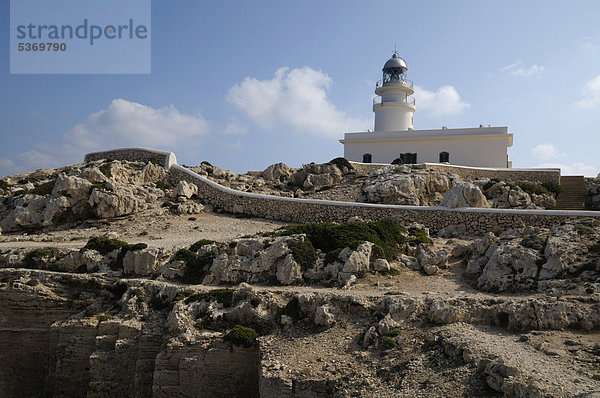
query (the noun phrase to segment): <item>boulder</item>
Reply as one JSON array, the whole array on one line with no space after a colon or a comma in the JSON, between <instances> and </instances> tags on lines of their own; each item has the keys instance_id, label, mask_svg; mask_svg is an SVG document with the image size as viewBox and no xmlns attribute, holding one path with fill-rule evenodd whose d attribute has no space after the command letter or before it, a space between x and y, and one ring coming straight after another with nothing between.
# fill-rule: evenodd
<instances>
[{"instance_id":1,"label":"boulder","mask_svg":"<svg viewBox=\"0 0 600 398\"><path fill-rule=\"evenodd\" d=\"M172 197L176 198L179 197L184 197L188 199L195 195L198 195L198 187L194 184L183 180L178 183L173 190Z\"/></svg>"},{"instance_id":2,"label":"boulder","mask_svg":"<svg viewBox=\"0 0 600 398\"><path fill-rule=\"evenodd\" d=\"M113 192L100 190L95 188L89 198L88 202L97 218L111 218L139 212L147 208L146 198L138 196L133 190L118 189Z\"/></svg>"},{"instance_id":3,"label":"boulder","mask_svg":"<svg viewBox=\"0 0 600 398\"><path fill-rule=\"evenodd\" d=\"M268 166L263 172L263 179L266 181L273 182L277 183L282 182L289 178L292 173L292 169L284 163L278 163Z\"/></svg>"},{"instance_id":4,"label":"boulder","mask_svg":"<svg viewBox=\"0 0 600 398\"><path fill-rule=\"evenodd\" d=\"M489 208L490 206L485 197L477 185L463 181L455 181L453 186L445 193L440 205L444 207L453 208L472 207Z\"/></svg>"},{"instance_id":5,"label":"boulder","mask_svg":"<svg viewBox=\"0 0 600 398\"><path fill-rule=\"evenodd\" d=\"M382 272L386 272L390 270L390 266L389 262L385 259L380 258L375 260L373 264L373 268L375 271Z\"/></svg>"},{"instance_id":6,"label":"boulder","mask_svg":"<svg viewBox=\"0 0 600 398\"><path fill-rule=\"evenodd\" d=\"M132 251L128 251L123 258L123 269L126 274L140 276L146 276L153 275L159 264L159 260L163 257L163 253L161 249L155 248Z\"/></svg>"},{"instance_id":7,"label":"boulder","mask_svg":"<svg viewBox=\"0 0 600 398\"><path fill-rule=\"evenodd\" d=\"M290 252L278 266L276 276L278 281L283 285L288 285L300 282L302 282L302 273L300 265L295 261L293 256Z\"/></svg>"},{"instance_id":8,"label":"boulder","mask_svg":"<svg viewBox=\"0 0 600 398\"><path fill-rule=\"evenodd\" d=\"M328 304L317 307L315 314L314 323L319 326L329 327L333 326L335 322L335 318L331 311L332 309L330 305Z\"/></svg>"},{"instance_id":9,"label":"boulder","mask_svg":"<svg viewBox=\"0 0 600 398\"><path fill-rule=\"evenodd\" d=\"M357 246L357 250L351 250L350 248L346 248L341 251L338 257L343 263L341 270L342 272L354 274L357 273L363 273L369 270L370 257L373 245L371 242L365 242Z\"/></svg>"},{"instance_id":10,"label":"boulder","mask_svg":"<svg viewBox=\"0 0 600 398\"><path fill-rule=\"evenodd\" d=\"M447 264L448 256L448 252L446 249L442 249L437 252L433 251L431 247L424 245L420 245L419 248L418 258L420 262L421 266L423 270L426 274L431 275L435 274L442 268L446 268Z\"/></svg>"}]
</instances>

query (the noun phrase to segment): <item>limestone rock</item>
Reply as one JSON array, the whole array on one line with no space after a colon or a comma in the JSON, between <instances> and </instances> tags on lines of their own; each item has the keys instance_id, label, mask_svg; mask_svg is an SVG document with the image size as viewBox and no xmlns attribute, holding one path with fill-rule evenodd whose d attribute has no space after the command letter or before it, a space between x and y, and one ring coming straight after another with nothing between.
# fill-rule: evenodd
<instances>
[{"instance_id":1,"label":"limestone rock","mask_svg":"<svg viewBox=\"0 0 600 398\"><path fill-rule=\"evenodd\" d=\"M189 183L185 181L180 181L173 190L172 196L176 198L177 197L184 197L188 199L193 196L198 194L198 187L194 184Z\"/></svg>"},{"instance_id":2,"label":"limestone rock","mask_svg":"<svg viewBox=\"0 0 600 398\"><path fill-rule=\"evenodd\" d=\"M302 281L302 274L300 265L295 261L292 254L290 252L285 258L277 268L276 276L278 281L283 285L288 285L300 282Z\"/></svg>"},{"instance_id":3,"label":"limestone rock","mask_svg":"<svg viewBox=\"0 0 600 398\"><path fill-rule=\"evenodd\" d=\"M154 274L159 265L159 261L164 255L161 249L155 248L145 249L133 251L128 251L123 258L123 269L126 274L140 276L148 276Z\"/></svg>"},{"instance_id":4,"label":"limestone rock","mask_svg":"<svg viewBox=\"0 0 600 398\"><path fill-rule=\"evenodd\" d=\"M371 171L361 187L361 196L360 200L371 203L375 203L428 206L429 205L438 205L444 193L451 185L451 177L448 175L429 170L423 170L413 171L409 165L390 165Z\"/></svg>"},{"instance_id":5,"label":"limestone rock","mask_svg":"<svg viewBox=\"0 0 600 398\"><path fill-rule=\"evenodd\" d=\"M147 207L145 199L137 196L128 190L119 190L112 192L110 192L94 189L88 200L89 205L91 206L96 217L101 218L112 218L124 215L136 213L146 209Z\"/></svg>"},{"instance_id":6,"label":"limestone rock","mask_svg":"<svg viewBox=\"0 0 600 398\"><path fill-rule=\"evenodd\" d=\"M370 257L373 245L371 242L364 242L358 246L356 250L352 250L348 248L343 249L340 253L338 257L343 263L342 272L351 273L363 273L369 270Z\"/></svg>"},{"instance_id":7,"label":"limestone rock","mask_svg":"<svg viewBox=\"0 0 600 398\"><path fill-rule=\"evenodd\" d=\"M317 307L315 314L314 323L319 326L330 327L335 324L335 316L331 313L332 307L327 304Z\"/></svg>"},{"instance_id":8,"label":"limestone rock","mask_svg":"<svg viewBox=\"0 0 600 398\"><path fill-rule=\"evenodd\" d=\"M477 185L463 181L456 181L450 189L445 193L440 205L441 206L450 208L477 207L489 208L490 207L485 197Z\"/></svg>"},{"instance_id":9,"label":"limestone rock","mask_svg":"<svg viewBox=\"0 0 600 398\"><path fill-rule=\"evenodd\" d=\"M175 208L175 213L180 215L193 214L197 214L201 213L204 209L204 207L202 204L194 202L188 202L186 203L182 203L178 204Z\"/></svg>"},{"instance_id":10,"label":"limestone rock","mask_svg":"<svg viewBox=\"0 0 600 398\"><path fill-rule=\"evenodd\" d=\"M426 274L431 275L435 274L442 268L446 268L447 264L448 257L448 253L446 249L442 249L435 253L429 246L421 245L420 244L419 249L418 258L420 262L421 266L423 270Z\"/></svg>"},{"instance_id":11,"label":"limestone rock","mask_svg":"<svg viewBox=\"0 0 600 398\"><path fill-rule=\"evenodd\" d=\"M276 182L283 182L284 180L288 179L292 172L292 169L284 163L278 163L268 166L263 172L263 178L265 181Z\"/></svg>"},{"instance_id":12,"label":"limestone rock","mask_svg":"<svg viewBox=\"0 0 600 398\"><path fill-rule=\"evenodd\" d=\"M386 272L390 270L390 266L389 262L385 259L376 259L373 264L373 268L375 271L382 272Z\"/></svg>"}]
</instances>

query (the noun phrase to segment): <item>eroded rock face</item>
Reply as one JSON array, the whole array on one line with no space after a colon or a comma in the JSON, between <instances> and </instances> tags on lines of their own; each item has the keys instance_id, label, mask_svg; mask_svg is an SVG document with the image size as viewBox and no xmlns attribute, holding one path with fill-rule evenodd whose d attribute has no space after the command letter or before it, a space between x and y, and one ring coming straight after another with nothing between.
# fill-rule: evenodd
<instances>
[{"instance_id":1,"label":"eroded rock face","mask_svg":"<svg viewBox=\"0 0 600 398\"><path fill-rule=\"evenodd\" d=\"M371 171L362 186L362 201L373 203L412 205L421 206L438 205L444 194L450 187L452 183L452 177L430 170L422 170L416 171L412 170L410 166L404 165L390 165Z\"/></svg>"},{"instance_id":2,"label":"eroded rock face","mask_svg":"<svg viewBox=\"0 0 600 398\"><path fill-rule=\"evenodd\" d=\"M284 163L279 163L268 166L263 172L263 177L265 181L276 182L282 182L288 179L292 173L292 169Z\"/></svg>"},{"instance_id":3,"label":"eroded rock face","mask_svg":"<svg viewBox=\"0 0 600 398\"><path fill-rule=\"evenodd\" d=\"M115 162L106 163L98 162L66 168L59 174L41 173L37 172L26 175L25 180L31 180L21 185L21 189L29 190L34 193L16 194L11 197L8 205L3 203L0 207L0 226L4 231L9 232L46 227L52 228L62 224L77 222L95 217L114 217L143 210L154 204L165 193L153 186L167 175L162 167L149 163L145 165L134 162Z\"/></svg>"},{"instance_id":4,"label":"eroded rock face","mask_svg":"<svg viewBox=\"0 0 600 398\"><path fill-rule=\"evenodd\" d=\"M597 228L584 224L571 223L555 226L551 230L540 228L524 228L505 231L498 238L490 233L471 245L471 256L467 262L466 273L479 275L477 284L480 289L491 291L520 291L536 289L552 289L567 283L576 276L580 282L594 283L600 275L600 268L596 265L599 257L596 249L590 252L590 248L595 248L595 241L600 235Z\"/></svg>"},{"instance_id":5,"label":"eroded rock face","mask_svg":"<svg viewBox=\"0 0 600 398\"><path fill-rule=\"evenodd\" d=\"M455 181L452 187L445 193L440 205L444 207L452 208L471 207L489 208L490 206L485 197L478 186L472 183L461 181Z\"/></svg>"}]
</instances>

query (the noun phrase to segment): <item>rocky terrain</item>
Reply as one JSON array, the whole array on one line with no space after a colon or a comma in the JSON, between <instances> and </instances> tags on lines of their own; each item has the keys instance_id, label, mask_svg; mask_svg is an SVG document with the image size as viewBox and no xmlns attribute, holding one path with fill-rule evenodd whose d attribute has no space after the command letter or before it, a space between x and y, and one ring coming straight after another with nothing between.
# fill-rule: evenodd
<instances>
[{"instance_id":1,"label":"rocky terrain","mask_svg":"<svg viewBox=\"0 0 600 398\"><path fill-rule=\"evenodd\" d=\"M366 222L356 219L340 224L310 224L294 225L217 213L197 199L197 186L185 183L169 186L164 168L151 162L99 161L1 179L0 227L0 396L311 397L591 397L600 392L600 224L587 218L546 229L529 227L476 236L463 225L447 227L434 234L419 224L400 225L388 220ZM552 205L554 194L519 183L485 180L465 181L455 176L402 165L387 166L364 175L342 164L308 165L296 170L279 163L256 175L237 175L205 163L192 169L232 188L276 195L383 203L537 209Z\"/></svg>"}]
</instances>

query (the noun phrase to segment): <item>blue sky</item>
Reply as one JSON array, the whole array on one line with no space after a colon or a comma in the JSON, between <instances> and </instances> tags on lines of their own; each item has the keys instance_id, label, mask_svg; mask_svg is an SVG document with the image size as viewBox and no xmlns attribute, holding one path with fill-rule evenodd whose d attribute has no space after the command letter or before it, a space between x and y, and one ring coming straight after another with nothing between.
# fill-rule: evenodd
<instances>
[{"instance_id":1,"label":"blue sky","mask_svg":"<svg viewBox=\"0 0 600 398\"><path fill-rule=\"evenodd\" d=\"M599 1L451 1L402 2L398 1L232 1L206 2L181 0L152 2L152 67L149 75L9 75L9 1L2 1L0 93L0 175L80 162L86 152L124 146L142 146L175 151L180 164L198 164L204 160L235 171L260 170L277 161L296 166L313 161L321 163L343 154L343 132L372 130L373 118L371 104L375 82L381 78L381 66L391 55L395 45L409 66L409 79L415 81L417 106L414 129L476 127L482 124L507 125L514 136L514 146L508 150L514 167L561 166L564 174L596 175L600 170L600 35Z\"/></svg>"}]
</instances>

